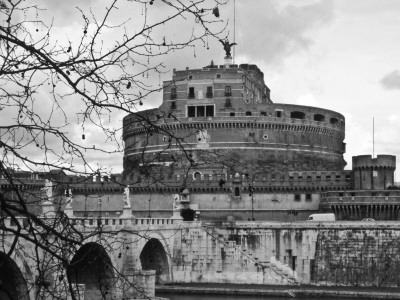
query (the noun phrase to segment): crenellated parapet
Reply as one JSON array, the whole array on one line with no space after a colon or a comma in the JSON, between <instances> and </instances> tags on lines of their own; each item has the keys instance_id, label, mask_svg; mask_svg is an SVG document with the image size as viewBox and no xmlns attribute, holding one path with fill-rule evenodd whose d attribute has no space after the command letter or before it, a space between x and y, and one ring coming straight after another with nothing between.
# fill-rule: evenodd
<instances>
[{"instance_id":1,"label":"crenellated parapet","mask_svg":"<svg viewBox=\"0 0 400 300\"><path fill-rule=\"evenodd\" d=\"M391 155L378 155L375 159L370 155L362 155L358 156L354 156L353 159L354 188L358 190L374 190L385 189L389 186L394 185L394 172L396 168L396 157Z\"/></svg>"}]
</instances>

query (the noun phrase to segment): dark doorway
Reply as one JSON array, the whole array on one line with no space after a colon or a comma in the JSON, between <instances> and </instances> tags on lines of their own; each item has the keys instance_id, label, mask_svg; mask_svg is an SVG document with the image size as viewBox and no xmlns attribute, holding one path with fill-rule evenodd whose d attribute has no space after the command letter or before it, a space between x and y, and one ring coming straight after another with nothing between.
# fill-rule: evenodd
<instances>
[{"instance_id":1,"label":"dark doorway","mask_svg":"<svg viewBox=\"0 0 400 300\"><path fill-rule=\"evenodd\" d=\"M0 278L1 282L0 289L0 300L19 299L25 300L29 300L29 296L26 282L21 271L16 263L8 256L4 253L0 251Z\"/></svg>"},{"instance_id":2,"label":"dark doorway","mask_svg":"<svg viewBox=\"0 0 400 300\"><path fill-rule=\"evenodd\" d=\"M92 242L84 245L79 249L73 258L67 270L71 283L78 284L85 284L85 299L112 299L112 287L115 286L114 270L110 259L106 251L101 245Z\"/></svg>"},{"instance_id":3,"label":"dark doorway","mask_svg":"<svg viewBox=\"0 0 400 300\"><path fill-rule=\"evenodd\" d=\"M159 240L152 238L145 245L140 255L140 260L143 270L156 270L156 284L164 283L169 281L169 270L168 259L165 251L163 246Z\"/></svg>"},{"instance_id":4,"label":"dark doorway","mask_svg":"<svg viewBox=\"0 0 400 300\"><path fill-rule=\"evenodd\" d=\"M181 216L183 219L183 221L194 221L195 217L195 211L191 209L183 209L181 212Z\"/></svg>"}]
</instances>

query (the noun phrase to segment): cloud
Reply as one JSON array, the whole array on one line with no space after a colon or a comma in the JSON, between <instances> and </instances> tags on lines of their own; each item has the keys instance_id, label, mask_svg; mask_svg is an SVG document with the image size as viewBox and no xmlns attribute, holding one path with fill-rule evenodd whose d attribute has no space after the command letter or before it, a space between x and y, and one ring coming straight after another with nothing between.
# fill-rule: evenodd
<instances>
[{"instance_id":1,"label":"cloud","mask_svg":"<svg viewBox=\"0 0 400 300\"><path fill-rule=\"evenodd\" d=\"M291 4L283 6L279 6L275 3L271 1L245 1L238 4L238 19L236 23L237 31L237 52L240 56L244 52L253 59L261 59L268 63L282 63L285 57L299 50L307 50L312 43L312 39L307 35L310 31L328 23L332 20L334 16L333 1L320 1L302 5Z\"/></svg>"},{"instance_id":2,"label":"cloud","mask_svg":"<svg viewBox=\"0 0 400 300\"><path fill-rule=\"evenodd\" d=\"M399 70L395 70L383 77L380 81L380 82L384 88L389 89L400 89L400 72Z\"/></svg>"}]
</instances>

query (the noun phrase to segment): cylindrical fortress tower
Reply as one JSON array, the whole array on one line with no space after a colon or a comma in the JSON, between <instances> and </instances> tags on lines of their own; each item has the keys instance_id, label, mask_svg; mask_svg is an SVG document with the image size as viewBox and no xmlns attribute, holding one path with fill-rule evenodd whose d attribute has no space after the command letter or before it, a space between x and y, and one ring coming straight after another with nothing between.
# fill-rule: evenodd
<instances>
[{"instance_id":1,"label":"cylindrical fortress tower","mask_svg":"<svg viewBox=\"0 0 400 300\"><path fill-rule=\"evenodd\" d=\"M345 120L343 115L333 111L314 107L286 104L273 103L270 98L270 89L264 84L263 73L254 65L238 65L223 66L209 66L203 69L178 71L174 70L172 80L164 82L163 93L163 102L160 108L129 115L124 118L123 136L125 143L124 172L128 177L137 170L144 160L152 161L157 159L158 171L166 165L169 172L178 172L185 164L182 159L192 160L200 168L206 168L208 172L226 170L247 174L268 173L282 173L304 171L342 171L346 163L343 158L345 150ZM158 126L157 130L145 118L149 118Z\"/></svg>"},{"instance_id":2,"label":"cylindrical fortress tower","mask_svg":"<svg viewBox=\"0 0 400 300\"><path fill-rule=\"evenodd\" d=\"M352 163L354 183L354 190L380 190L385 189L389 186L394 185L394 172L396 168L396 157L391 155L378 155L375 159L370 155L362 155L358 156L354 156L352 159Z\"/></svg>"}]
</instances>

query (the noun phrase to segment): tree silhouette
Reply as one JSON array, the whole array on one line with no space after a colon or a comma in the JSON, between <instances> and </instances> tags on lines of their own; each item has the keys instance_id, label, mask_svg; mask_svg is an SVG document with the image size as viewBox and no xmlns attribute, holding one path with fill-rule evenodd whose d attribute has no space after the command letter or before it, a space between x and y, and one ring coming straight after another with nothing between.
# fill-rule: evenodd
<instances>
[{"instance_id":1,"label":"tree silhouette","mask_svg":"<svg viewBox=\"0 0 400 300\"><path fill-rule=\"evenodd\" d=\"M44 292L58 298L60 294L69 292L74 299L77 294L70 280L72 275L69 257L75 254L87 239L61 211L71 174L80 175L79 180L91 180L93 175L111 175L111 168L93 163L93 157L122 152L123 148L120 137L122 124L114 125L113 119L140 110L149 98L162 90L162 86L153 80L168 70L162 61L172 52L207 44L209 38L219 40L226 27L225 23L213 14L216 5L223 6L225 2L209 0L181 1L152 0L110 1L94 8L86 7L76 7L72 22L80 28L70 36L54 26L60 17L51 17L44 4L18 0L0 0L0 147L1 153L0 168L1 180L6 183L0 190L0 234L12 234L14 239L0 250L10 258L17 248L36 262L39 275L28 289L40 286L39 298ZM56 210L46 219L37 205L48 199L42 185L28 186L26 178L18 178L16 169L46 172L54 169L68 173L70 177L58 177L54 182L54 195ZM105 261L100 273L109 274L109 265L102 250L96 246L77 258L76 266L83 267L79 259L89 255L93 261ZM181 139L157 125L153 118L142 114L136 114L137 118L146 129L161 131L179 144ZM119 246L107 244L107 233L99 231L93 233L104 248L122 247L123 242L116 242ZM109 285L100 280L102 297L107 299ZM48 281L48 276L58 274L58 289L49 288L55 284ZM34 249L27 250L20 247L24 241L31 243ZM96 143L88 146L89 135L96 136ZM0 258L0 268L8 263L7 258ZM7 291L5 284L0 282L0 291ZM122 18L127 11L130 17ZM179 28L180 32L174 32L173 28Z\"/></svg>"}]
</instances>

